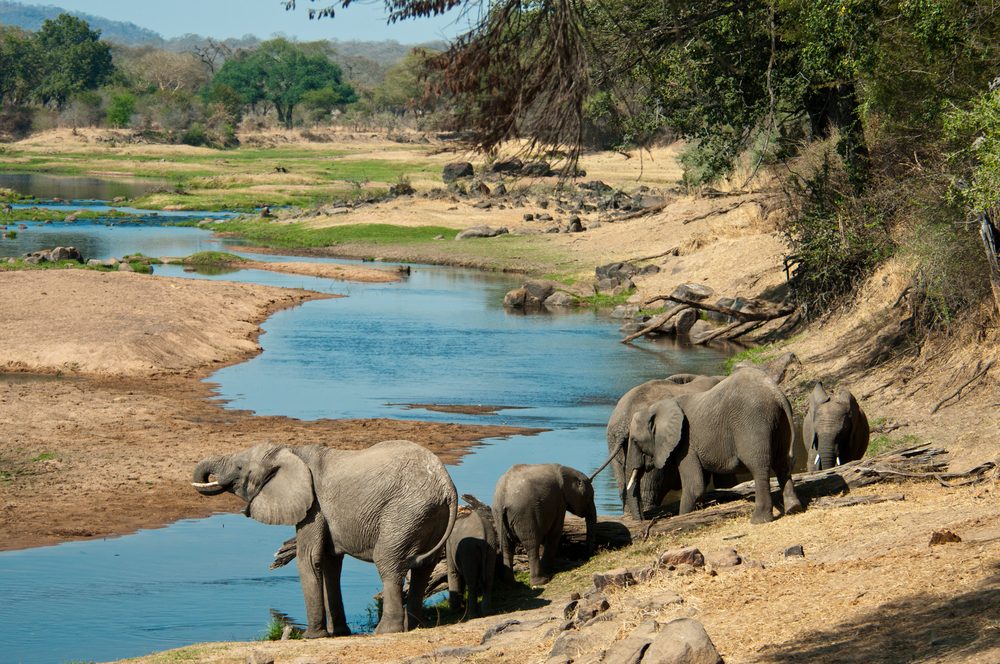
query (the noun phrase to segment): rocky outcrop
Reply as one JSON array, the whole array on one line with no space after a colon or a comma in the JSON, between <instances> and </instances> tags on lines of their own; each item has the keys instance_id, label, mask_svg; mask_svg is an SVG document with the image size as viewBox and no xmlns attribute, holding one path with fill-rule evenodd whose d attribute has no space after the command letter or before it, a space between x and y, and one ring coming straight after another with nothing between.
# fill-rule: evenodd
<instances>
[{"instance_id":1,"label":"rocky outcrop","mask_svg":"<svg viewBox=\"0 0 1000 664\"><path fill-rule=\"evenodd\" d=\"M80 252L74 247L56 247L51 249L35 251L25 254L25 262L32 264L38 264L46 262L58 262L72 260L83 264L84 259Z\"/></svg>"},{"instance_id":2,"label":"rocky outcrop","mask_svg":"<svg viewBox=\"0 0 1000 664\"><path fill-rule=\"evenodd\" d=\"M560 289L561 285L553 282L538 280L531 280L524 283L522 287L511 290L505 295L504 306L509 309L516 309L540 311L545 308L573 307L577 305L577 298L565 291Z\"/></svg>"},{"instance_id":3,"label":"rocky outcrop","mask_svg":"<svg viewBox=\"0 0 1000 664\"><path fill-rule=\"evenodd\" d=\"M442 179L445 183L450 183L460 179L473 177L474 173L473 165L468 162L453 162L443 166Z\"/></svg>"},{"instance_id":4,"label":"rocky outcrop","mask_svg":"<svg viewBox=\"0 0 1000 664\"><path fill-rule=\"evenodd\" d=\"M506 234L510 231L505 227L494 228L484 225L467 228L456 235L455 239L460 240L472 238L490 238Z\"/></svg>"}]
</instances>

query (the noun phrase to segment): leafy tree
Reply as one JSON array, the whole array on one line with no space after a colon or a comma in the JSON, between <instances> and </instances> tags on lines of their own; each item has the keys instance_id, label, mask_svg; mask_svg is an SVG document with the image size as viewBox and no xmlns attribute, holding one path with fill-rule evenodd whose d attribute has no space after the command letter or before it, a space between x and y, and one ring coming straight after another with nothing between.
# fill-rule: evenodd
<instances>
[{"instance_id":1,"label":"leafy tree","mask_svg":"<svg viewBox=\"0 0 1000 664\"><path fill-rule=\"evenodd\" d=\"M225 62L213 80L213 86L225 85L235 91L246 105L252 108L263 102L274 106L279 119L288 128L292 127L294 108L300 104L307 93L325 89L331 92L325 99L338 98L337 104L350 103L355 97L353 89L342 81L342 73L339 67L329 59L329 55L315 46L295 44L280 38L264 42L254 51L240 53ZM314 102L319 98L313 95Z\"/></svg>"},{"instance_id":2,"label":"leafy tree","mask_svg":"<svg viewBox=\"0 0 1000 664\"><path fill-rule=\"evenodd\" d=\"M0 106L17 106L28 101L37 82L40 65L37 52L33 46L31 35L19 29L0 26Z\"/></svg>"},{"instance_id":3,"label":"leafy tree","mask_svg":"<svg viewBox=\"0 0 1000 664\"><path fill-rule=\"evenodd\" d=\"M113 127L128 127L136 108L136 99L135 95L128 91L123 91L113 96L108 104L107 117L108 124Z\"/></svg>"},{"instance_id":4,"label":"leafy tree","mask_svg":"<svg viewBox=\"0 0 1000 664\"><path fill-rule=\"evenodd\" d=\"M410 111L418 113L433 109L433 104L426 100L424 75L427 61L432 54L424 49L414 49L386 72L382 82L377 85L372 92L373 104L376 109L391 112L401 116Z\"/></svg>"},{"instance_id":5,"label":"leafy tree","mask_svg":"<svg viewBox=\"0 0 1000 664\"><path fill-rule=\"evenodd\" d=\"M39 31L34 35L34 44L41 62L42 73L34 94L41 103L62 106L69 97L76 92L98 88L108 80L113 71L110 45L100 40L100 31L90 29L86 21L68 14L61 14L55 19L46 20Z\"/></svg>"}]
</instances>

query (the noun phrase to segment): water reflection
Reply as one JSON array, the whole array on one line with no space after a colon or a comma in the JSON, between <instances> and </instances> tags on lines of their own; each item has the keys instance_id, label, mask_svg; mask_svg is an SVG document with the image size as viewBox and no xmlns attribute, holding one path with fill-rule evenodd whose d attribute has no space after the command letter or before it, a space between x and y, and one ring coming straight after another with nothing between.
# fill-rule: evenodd
<instances>
[{"instance_id":1,"label":"water reflection","mask_svg":"<svg viewBox=\"0 0 1000 664\"><path fill-rule=\"evenodd\" d=\"M169 186L168 181L152 179L106 179L91 177L62 176L28 173L0 173L0 188L11 189L23 195L40 199L91 200L109 201L119 197L132 198L144 195L154 190Z\"/></svg>"}]
</instances>

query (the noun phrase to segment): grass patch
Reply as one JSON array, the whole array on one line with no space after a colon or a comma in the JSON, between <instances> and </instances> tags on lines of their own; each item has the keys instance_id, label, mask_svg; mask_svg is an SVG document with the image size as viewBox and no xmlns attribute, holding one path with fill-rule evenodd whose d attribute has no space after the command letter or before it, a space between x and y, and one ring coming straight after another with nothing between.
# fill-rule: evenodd
<instances>
[{"instance_id":1,"label":"grass patch","mask_svg":"<svg viewBox=\"0 0 1000 664\"><path fill-rule=\"evenodd\" d=\"M8 272L28 270L48 270L71 269L83 269L108 272L116 269L102 266L90 266L71 260L55 262L45 262L34 264L26 262L23 258L17 258L12 262L6 262L0 261L0 272Z\"/></svg>"},{"instance_id":2,"label":"grass patch","mask_svg":"<svg viewBox=\"0 0 1000 664\"><path fill-rule=\"evenodd\" d=\"M52 460L56 459L56 455L52 453L44 452L31 459L32 462L40 462L45 461Z\"/></svg>"},{"instance_id":3,"label":"grass patch","mask_svg":"<svg viewBox=\"0 0 1000 664\"><path fill-rule=\"evenodd\" d=\"M870 457L890 451L915 446L920 444L920 439L917 435L908 434L900 436L890 436L886 434L880 434L870 439L868 447L865 454L866 457Z\"/></svg>"},{"instance_id":4,"label":"grass patch","mask_svg":"<svg viewBox=\"0 0 1000 664\"><path fill-rule=\"evenodd\" d=\"M256 640L263 641L279 641L285 628L288 623L273 617L266 627L264 633ZM289 639L294 640L298 640L303 638L303 630L293 626Z\"/></svg>"},{"instance_id":5,"label":"grass patch","mask_svg":"<svg viewBox=\"0 0 1000 664\"><path fill-rule=\"evenodd\" d=\"M186 265L207 266L224 265L249 262L249 259L228 252L214 251L206 251L193 254L182 259L182 263Z\"/></svg>"},{"instance_id":6,"label":"grass patch","mask_svg":"<svg viewBox=\"0 0 1000 664\"><path fill-rule=\"evenodd\" d=\"M617 295L602 293L597 293L587 296L581 296L579 299L580 306L595 308L608 308L627 303L628 299L635 293L635 289L630 289Z\"/></svg>"},{"instance_id":7,"label":"grass patch","mask_svg":"<svg viewBox=\"0 0 1000 664\"><path fill-rule=\"evenodd\" d=\"M126 219L139 221L140 217L134 214L114 210L102 211L62 209L52 209L32 207L15 209L9 212L0 212L0 223L14 223L30 221L40 221L69 222L83 220L110 219Z\"/></svg>"},{"instance_id":8,"label":"grass patch","mask_svg":"<svg viewBox=\"0 0 1000 664\"><path fill-rule=\"evenodd\" d=\"M763 364L772 359L777 351L775 344L767 344L755 347L748 348L735 354L727 359L723 364L723 369L725 374L731 374L737 364L744 361L749 361L755 365Z\"/></svg>"},{"instance_id":9,"label":"grass patch","mask_svg":"<svg viewBox=\"0 0 1000 664\"><path fill-rule=\"evenodd\" d=\"M236 234L262 246L282 248L303 248L324 247L341 244L401 245L432 242L437 235L442 235L446 239L454 239L457 230L439 226L426 226L412 227L383 224L355 224L321 228L316 228L301 224L278 224L266 221L246 219L240 219L213 225L213 231Z\"/></svg>"}]
</instances>

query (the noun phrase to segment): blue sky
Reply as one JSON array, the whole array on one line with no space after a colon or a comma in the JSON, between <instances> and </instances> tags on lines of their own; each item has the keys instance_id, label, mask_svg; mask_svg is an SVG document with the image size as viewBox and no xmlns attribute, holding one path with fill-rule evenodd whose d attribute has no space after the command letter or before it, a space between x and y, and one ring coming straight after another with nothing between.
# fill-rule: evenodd
<instances>
[{"instance_id":1,"label":"blue sky","mask_svg":"<svg viewBox=\"0 0 1000 664\"><path fill-rule=\"evenodd\" d=\"M303 40L333 39L342 40L378 40L393 39L402 43L414 43L454 37L464 31L465 22L460 18L461 7L441 17L409 20L391 25L386 25L384 5L382 1L362 0L344 9L330 0L299 0L297 11L286 11L280 0L16 0L27 5L53 5L121 21L128 21L156 31L168 38L193 33L219 38L236 37L251 34L264 38L278 34ZM322 7L336 4L336 17L309 21L307 11L310 6Z\"/></svg>"}]
</instances>

